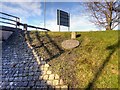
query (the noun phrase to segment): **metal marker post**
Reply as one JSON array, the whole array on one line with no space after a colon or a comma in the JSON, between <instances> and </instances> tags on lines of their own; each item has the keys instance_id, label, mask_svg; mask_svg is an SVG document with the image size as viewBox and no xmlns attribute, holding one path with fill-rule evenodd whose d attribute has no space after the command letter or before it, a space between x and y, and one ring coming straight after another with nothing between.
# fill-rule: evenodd
<instances>
[{"instance_id":1,"label":"metal marker post","mask_svg":"<svg viewBox=\"0 0 120 90\"><path fill-rule=\"evenodd\" d=\"M20 18L19 19L18 17L17 22L20 23ZM16 26L19 28L20 28L20 26Z\"/></svg>"},{"instance_id":2,"label":"metal marker post","mask_svg":"<svg viewBox=\"0 0 120 90\"><path fill-rule=\"evenodd\" d=\"M16 18L16 27L17 29L17 24L18 18Z\"/></svg>"},{"instance_id":3,"label":"metal marker post","mask_svg":"<svg viewBox=\"0 0 120 90\"><path fill-rule=\"evenodd\" d=\"M120 20L120 3L119 3L117 12L118 14L118 29L120 29L120 22L119 24ZM119 36L120 38L120 35Z\"/></svg>"},{"instance_id":4,"label":"metal marker post","mask_svg":"<svg viewBox=\"0 0 120 90\"><path fill-rule=\"evenodd\" d=\"M69 15L69 22L68 31L70 31L70 12Z\"/></svg>"},{"instance_id":5,"label":"metal marker post","mask_svg":"<svg viewBox=\"0 0 120 90\"><path fill-rule=\"evenodd\" d=\"M27 24L23 24L25 25L23 27L26 32L27 30Z\"/></svg>"},{"instance_id":6,"label":"metal marker post","mask_svg":"<svg viewBox=\"0 0 120 90\"><path fill-rule=\"evenodd\" d=\"M60 31L60 9L59 11L59 33Z\"/></svg>"}]
</instances>

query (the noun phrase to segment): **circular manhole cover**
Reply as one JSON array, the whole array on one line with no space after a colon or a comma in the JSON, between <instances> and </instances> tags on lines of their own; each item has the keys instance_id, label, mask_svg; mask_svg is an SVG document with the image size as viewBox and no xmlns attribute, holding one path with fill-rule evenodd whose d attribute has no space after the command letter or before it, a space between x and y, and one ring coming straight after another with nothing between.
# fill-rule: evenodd
<instances>
[{"instance_id":1,"label":"circular manhole cover","mask_svg":"<svg viewBox=\"0 0 120 90\"><path fill-rule=\"evenodd\" d=\"M66 49L71 49L77 47L79 45L79 41L77 40L66 40L62 42L62 47Z\"/></svg>"}]
</instances>

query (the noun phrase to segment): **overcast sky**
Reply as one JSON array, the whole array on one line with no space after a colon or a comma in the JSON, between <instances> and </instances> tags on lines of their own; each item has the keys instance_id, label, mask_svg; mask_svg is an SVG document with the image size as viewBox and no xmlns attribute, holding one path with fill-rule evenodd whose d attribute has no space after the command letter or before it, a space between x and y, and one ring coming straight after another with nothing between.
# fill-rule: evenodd
<instances>
[{"instance_id":1,"label":"overcast sky","mask_svg":"<svg viewBox=\"0 0 120 90\"><path fill-rule=\"evenodd\" d=\"M46 2L46 28L47 28L53 31L57 31L59 30L59 26L57 24L57 9L61 9L62 10L70 13L70 30L73 31L92 31L97 30L99 29L95 28L94 24L92 24L89 20L90 16L89 18L88 15L84 14L85 13L84 8L85 7L81 6L80 2ZM14 15L20 17L22 23L26 23L32 25L38 26L40 27L44 27L44 3L42 2L1 2L0 5L1 8L2 6L2 12L3 12ZM61 31L66 31L69 29L66 27L61 26Z\"/></svg>"}]
</instances>

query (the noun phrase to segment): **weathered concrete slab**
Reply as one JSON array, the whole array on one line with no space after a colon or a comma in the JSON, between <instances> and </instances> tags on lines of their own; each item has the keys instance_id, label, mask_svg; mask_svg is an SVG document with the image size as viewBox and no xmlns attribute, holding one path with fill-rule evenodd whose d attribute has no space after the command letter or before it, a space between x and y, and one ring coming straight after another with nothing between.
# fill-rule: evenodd
<instances>
[{"instance_id":1,"label":"weathered concrete slab","mask_svg":"<svg viewBox=\"0 0 120 90\"><path fill-rule=\"evenodd\" d=\"M5 31L9 31L14 32L18 30L23 30L21 29L12 27L0 25L0 30Z\"/></svg>"},{"instance_id":2,"label":"weathered concrete slab","mask_svg":"<svg viewBox=\"0 0 120 90\"><path fill-rule=\"evenodd\" d=\"M0 24L0 41L5 40L6 40L11 36L13 32L18 32L16 31L20 30L22 29L14 28L15 27L2 26Z\"/></svg>"},{"instance_id":3,"label":"weathered concrete slab","mask_svg":"<svg viewBox=\"0 0 120 90\"><path fill-rule=\"evenodd\" d=\"M7 40L9 37L13 32L9 31L1 31L0 29L0 41L5 40Z\"/></svg>"}]
</instances>

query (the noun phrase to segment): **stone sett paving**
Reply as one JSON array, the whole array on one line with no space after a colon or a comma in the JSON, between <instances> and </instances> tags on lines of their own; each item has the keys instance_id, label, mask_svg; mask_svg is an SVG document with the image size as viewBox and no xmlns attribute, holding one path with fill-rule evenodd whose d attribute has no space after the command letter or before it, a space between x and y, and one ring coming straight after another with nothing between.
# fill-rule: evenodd
<instances>
[{"instance_id":1,"label":"stone sett paving","mask_svg":"<svg viewBox=\"0 0 120 90\"><path fill-rule=\"evenodd\" d=\"M16 33L9 38L7 42L3 42L2 49L2 75L0 75L0 77L3 79L0 82L0 88L3 89L14 89L33 88L42 88L44 89L52 87L55 88L67 88L67 86L63 84L63 82L57 74L53 74L49 69L49 65L42 60L41 61L40 60L41 64L38 64L35 57L32 52L32 51L28 46L26 42L23 40L25 39L18 34Z\"/></svg>"}]
</instances>

